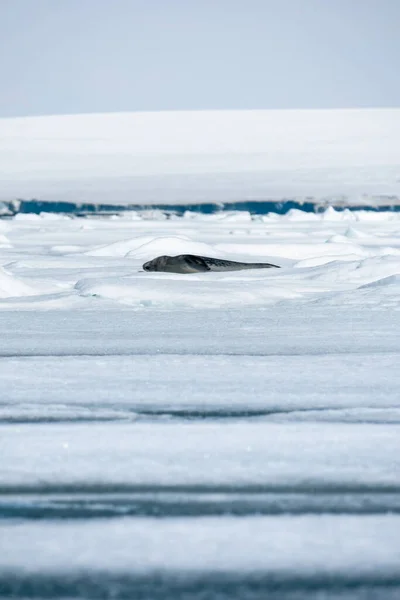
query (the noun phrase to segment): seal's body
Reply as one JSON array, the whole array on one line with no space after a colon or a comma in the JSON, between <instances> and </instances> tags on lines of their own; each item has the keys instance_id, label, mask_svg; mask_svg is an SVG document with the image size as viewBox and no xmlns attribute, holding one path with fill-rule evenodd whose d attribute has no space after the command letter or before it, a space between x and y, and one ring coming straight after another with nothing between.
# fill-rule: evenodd
<instances>
[{"instance_id":1,"label":"seal's body","mask_svg":"<svg viewBox=\"0 0 400 600\"><path fill-rule=\"evenodd\" d=\"M142 268L146 271L158 271L185 274L194 273L200 273L210 271L219 272L251 269L270 268L279 268L279 266L268 263L251 263L239 262L228 260L188 254L184 254L172 257L168 256L160 256L144 264Z\"/></svg>"}]
</instances>

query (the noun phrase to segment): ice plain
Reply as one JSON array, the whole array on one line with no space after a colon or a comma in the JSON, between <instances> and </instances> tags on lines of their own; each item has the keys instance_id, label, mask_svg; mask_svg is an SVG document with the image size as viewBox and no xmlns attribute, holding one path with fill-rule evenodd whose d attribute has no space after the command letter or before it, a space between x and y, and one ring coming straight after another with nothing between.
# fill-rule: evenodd
<instances>
[{"instance_id":1,"label":"ice plain","mask_svg":"<svg viewBox=\"0 0 400 600\"><path fill-rule=\"evenodd\" d=\"M399 356L400 220L397 212L337 211L330 209L322 213L257 216L238 212L166 218L161 212L127 213L107 218L73 218L60 215L21 215L0 222L2 236L0 386L1 453L0 482L1 539L0 580L4 595L22 597L61 596L227 598L363 597L395 596L399 589L400 437ZM186 252L253 260L271 260L283 266L278 270L182 275L142 272L141 263L157 254Z\"/></svg>"}]
</instances>

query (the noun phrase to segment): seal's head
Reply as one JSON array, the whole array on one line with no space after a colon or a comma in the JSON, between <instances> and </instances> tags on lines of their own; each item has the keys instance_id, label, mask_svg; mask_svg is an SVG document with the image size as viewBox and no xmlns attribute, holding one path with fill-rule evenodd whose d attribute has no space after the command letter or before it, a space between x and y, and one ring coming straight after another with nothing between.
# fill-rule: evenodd
<instances>
[{"instance_id":1,"label":"seal's head","mask_svg":"<svg viewBox=\"0 0 400 600\"><path fill-rule=\"evenodd\" d=\"M149 261L143 264L143 269L146 271L150 271L155 270L153 264L154 261Z\"/></svg>"},{"instance_id":2,"label":"seal's head","mask_svg":"<svg viewBox=\"0 0 400 600\"><path fill-rule=\"evenodd\" d=\"M166 259L171 258L167 256L162 256L154 259L143 264L143 267L144 271L156 271L163 270L164 264L165 266Z\"/></svg>"}]
</instances>

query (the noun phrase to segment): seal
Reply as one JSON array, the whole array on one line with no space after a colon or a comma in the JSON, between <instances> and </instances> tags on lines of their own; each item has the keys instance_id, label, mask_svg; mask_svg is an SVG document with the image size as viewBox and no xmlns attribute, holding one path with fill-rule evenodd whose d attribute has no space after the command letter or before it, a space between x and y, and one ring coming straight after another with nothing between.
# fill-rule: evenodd
<instances>
[{"instance_id":1,"label":"seal","mask_svg":"<svg viewBox=\"0 0 400 600\"><path fill-rule=\"evenodd\" d=\"M243 270L251 269L280 268L279 266L268 263L250 263L227 260L189 254L174 256L161 256L154 259L143 264L144 271L158 271L183 274L200 273L209 271L216 272Z\"/></svg>"}]
</instances>

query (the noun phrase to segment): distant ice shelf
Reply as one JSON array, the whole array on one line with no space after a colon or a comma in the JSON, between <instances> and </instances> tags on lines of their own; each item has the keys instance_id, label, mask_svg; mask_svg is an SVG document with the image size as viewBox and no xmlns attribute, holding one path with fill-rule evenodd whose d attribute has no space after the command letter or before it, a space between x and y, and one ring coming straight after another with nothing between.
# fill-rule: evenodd
<instances>
[{"instance_id":1,"label":"distant ice shelf","mask_svg":"<svg viewBox=\"0 0 400 600\"><path fill-rule=\"evenodd\" d=\"M270 110L173 112L98 114L0 119L0 201L8 202L18 198L81 204L122 205L189 205L291 200L302 203L308 202L353 205L400 204L400 109L353 109L349 110Z\"/></svg>"}]
</instances>

